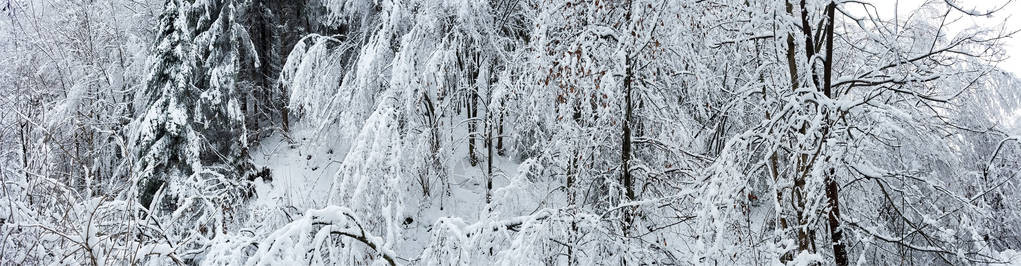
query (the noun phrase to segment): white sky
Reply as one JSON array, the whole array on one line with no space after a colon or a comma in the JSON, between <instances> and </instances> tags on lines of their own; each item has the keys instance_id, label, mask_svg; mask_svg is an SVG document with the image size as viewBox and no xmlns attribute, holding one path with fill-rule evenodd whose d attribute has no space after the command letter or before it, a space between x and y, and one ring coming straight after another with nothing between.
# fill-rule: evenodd
<instances>
[{"instance_id":1,"label":"white sky","mask_svg":"<svg viewBox=\"0 0 1021 266\"><path fill-rule=\"evenodd\" d=\"M994 27L1004 25L1007 32L1021 30L1021 0L948 0L954 2L957 6L967 10L971 10L983 12L1003 6L1001 10L988 17L979 17L969 16L955 10L951 12L947 20L950 24L945 27L951 36L962 30L975 26ZM917 11L920 6L927 2L934 3L941 9L945 10L945 0L867 0L875 5L884 19L892 19L893 14L900 14L900 19L905 19L907 15ZM1003 42L1007 58L998 64L999 67L1021 78L1021 31ZM1004 114L1002 123L1008 130L1013 130L1015 134L1021 134L1021 108L1011 113Z\"/></svg>"},{"instance_id":2,"label":"white sky","mask_svg":"<svg viewBox=\"0 0 1021 266\"><path fill-rule=\"evenodd\" d=\"M964 29L975 26L994 27L1005 25L1008 32L1021 29L1021 0L950 0L963 9L978 11L982 12L1003 6L1004 8L988 17L979 17L969 16L955 10L951 12L947 19L947 24L944 28L951 36ZM899 19L906 19L908 15L918 10L920 6L928 1L939 7L940 11L946 10L945 0L866 0L876 6L884 19L893 19L895 12L900 15ZM1004 47L1009 58L1002 62L998 66L1021 77L1021 32L1014 37L1004 41ZM848 4L852 11L857 11L853 4Z\"/></svg>"}]
</instances>

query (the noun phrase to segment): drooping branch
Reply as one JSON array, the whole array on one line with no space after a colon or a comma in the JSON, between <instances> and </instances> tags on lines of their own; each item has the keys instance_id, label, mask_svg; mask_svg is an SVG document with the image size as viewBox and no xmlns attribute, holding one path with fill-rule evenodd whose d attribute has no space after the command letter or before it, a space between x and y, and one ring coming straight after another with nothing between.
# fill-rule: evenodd
<instances>
[{"instance_id":1,"label":"drooping branch","mask_svg":"<svg viewBox=\"0 0 1021 266\"><path fill-rule=\"evenodd\" d=\"M309 243L304 241L292 241L295 239L307 239L310 235L315 236L321 233L326 233L348 237L364 244L375 252L392 266L396 265L396 256L393 251L384 248L385 244L384 240L367 232L362 223L350 209L337 206L329 206L325 208L308 211L304 216L278 229L271 234L263 242L258 244L259 249L255 255L248 259L248 263L256 263L266 260L270 257L289 252L296 252L304 250L315 249L320 245L323 239L317 237L310 247L304 247L300 244Z\"/></svg>"}]
</instances>

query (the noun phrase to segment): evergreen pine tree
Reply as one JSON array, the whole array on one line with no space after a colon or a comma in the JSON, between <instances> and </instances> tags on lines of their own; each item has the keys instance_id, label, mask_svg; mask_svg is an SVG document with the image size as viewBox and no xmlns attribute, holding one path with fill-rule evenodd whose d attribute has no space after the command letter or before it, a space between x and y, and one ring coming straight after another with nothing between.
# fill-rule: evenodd
<instances>
[{"instance_id":1,"label":"evergreen pine tree","mask_svg":"<svg viewBox=\"0 0 1021 266\"><path fill-rule=\"evenodd\" d=\"M247 152L247 135L241 95L236 86L238 74L245 52L251 52L251 43L244 28L234 21L240 5L232 0L168 0L159 21L157 41L150 59L151 66L145 90L148 106L137 120L136 144L138 159L134 176L139 185L139 199L143 206L149 207L160 188L165 188L169 197L158 209L171 210L181 207L174 199L181 202L186 198L185 180L198 180L207 184L199 189L208 190L211 181L215 188L237 192L244 178L252 173L254 168Z\"/></svg>"}]
</instances>

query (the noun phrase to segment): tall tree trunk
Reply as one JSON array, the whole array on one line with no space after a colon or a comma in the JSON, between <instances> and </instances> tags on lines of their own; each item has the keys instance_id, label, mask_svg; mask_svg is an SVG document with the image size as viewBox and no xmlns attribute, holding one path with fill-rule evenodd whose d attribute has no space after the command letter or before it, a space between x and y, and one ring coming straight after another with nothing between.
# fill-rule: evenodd
<instances>
[{"instance_id":1,"label":"tall tree trunk","mask_svg":"<svg viewBox=\"0 0 1021 266\"><path fill-rule=\"evenodd\" d=\"M847 253L844 245L842 242L842 232L840 222L840 211L838 189L838 184L834 178L835 174L835 170L831 168L825 178L826 194L829 206L828 222L831 238L835 265L844 266L848 265ZM835 3L831 2L826 6L826 12L829 20L826 29L826 60L824 63L824 94L829 98L833 98L832 89L833 35L835 20Z\"/></svg>"},{"instance_id":2,"label":"tall tree trunk","mask_svg":"<svg viewBox=\"0 0 1021 266\"><path fill-rule=\"evenodd\" d=\"M505 156L505 150L503 142L504 129L504 125L505 107L504 108L505 103L503 99L500 100L499 120L497 124L497 134L496 139L497 137L496 146L497 154L501 156Z\"/></svg>"},{"instance_id":3,"label":"tall tree trunk","mask_svg":"<svg viewBox=\"0 0 1021 266\"><path fill-rule=\"evenodd\" d=\"M806 181L801 173L807 170L806 166L809 155L799 151L796 157L795 164L795 172L793 175L793 186L790 200L795 213L797 241L799 251L813 251L812 239L815 234L809 231L807 222L805 189ZM812 37L810 25L808 22L808 13L805 1L800 1L800 7L802 23L802 33L806 39L805 46L806 58L811 59L815 51L811 41ZM788 43L788 51L787 58L792 81L792 90L796 91L800 85L798 79L795 53L793 37L789 34L787 39ZM798 132L802 135L806 134L807 123L802 123ZM793 8L788 2L786 7L788 12L793 16ZM807 69L811 74L814 71L810 64ZM794 145L800 146L799 142Z\"/></svg>"},{"instance_id":4,"label":"tall tree trunk","mask_svg":"<svg viewBox=\"0 0 1021 266\"><path fill-rule=\"evenodd\" d=\"M630 57L627 58L628 64L624 80L625 98L625 115L622 127L622 151L621 155L622 159L622 176L621 181L624 187L626 194L626 198L629 200L634 200L635 198L633 186L633 178L630 172L631 148L632 144L631 133L630 123L631 124L633 108L632 103L632 71L630 67Z\"/></svg>"},{"instance_id":5,"label":"tall tree trunk","mask_svg":"<svg viewBox=\"0 0 1021 266\"><path fill-rule=\"evenodd\" d=\"M461 69L466 70L469 78L468 83L469 88L467 97L465 101L468 108L467 113L468 130L467 134L468 140L468 152L470 165L474 167L478 165L478 159L475 150L475 144L478 131L477 128L478 108L479 89L477 82L480 72L479 66L480 64L478 56L471 51L458 52L458 64Z\"/></svg>"},{"instance_id":6,"label":"tall tree trunk","mask_svg":"<svg viewBox=\"0 0 1021 266\"><path fill-rule=\"evenodd\" d=\"M578 234L577 218L577 202L575 188L576 176L578 172L578 167L579 155L577 150L571 155L570 162L571 162L567 169L566 178L567 210L572 215L571 224L571 229L568 233L567 254L567 265L574 265L575 256L574 247Z\"/></svg>"},{"instance_id":7,"label":"tall tree trunk","mask_svg":"<svg viewBox=\"0 0 1021 266\"><path fill-rule=\"evenodd\" d=\"M794 33L788 33L786 37L787 49L786 57L788 65L788 69L790 74L791 88L792 91L796 91L799 86L799 78L796 59L796 47ZM774 182L779 183L779 169L778 154L775 150L770 156L771 172L774 178ZM788 222L786 217L784 217L782 212L777 214L780 217L779 222L782 230L786 232L788 228ZM777 188L775 197L777 202L780 202L784 198L783 193L783 188ZM793 254L788 253L781 256L781 262L786 263L793 259ZM787 13L793 16L793 5L787 0L785 3Z\"/></svg>"},{"instance_id":8,"label":"tall tree trunk","mask_svg":"<svg viewBox=\"0 0 1021 266\"><path fill-rule=\"evenodd\" d=\"M486 201L487 205L491 202L492 198L493 178L493 161L494 157L493 140L492 136L493 126L492 119L493 121L492 112L486 112L487 118L485 123L486 137L485 143L487 150L487 165L486 188Z\"/></svg>"},{"instance_id":9,"label":"tall tree trunk","mask_svg":"<svg viewBox=\"0 0 1021 266\"><path fill-rule=\"evenodd\" d=\"M818 76L814 70L815 68L811 62L812 58L818 50L813 43L813 37L811 25L808 19L808 12L805 0L800 0L800 6L802 26L801 28L805 39L805 49L806 59L808 66L808 70L811 74L813 83L818 89L819 84L819 80Z\"/></svg>"},{"instance_id":10,"label":"tall tree trunk","mask_svg":"<svg viewBox=\"0 0 1021 266\"><path fill-rule=\"evenodd\" d=\"M435 109L432 101L427 92L423 92L423 104L426 111L426 117L427 123L430 129L430 152L428 160L430 171L441 169L440 162L437 157L440 150L440 137ZM422 187L424 196L430 195L431 187L429 184L428 176L424 176ZM441 186L449 188L449 184L446 178L447 175L439 174L439 178L441 179Z\"/></svg>"},{"instance_id":11,"label":"tall tree trunk","mask_svg":"<svg viewBox=\"0 0 1021 266\"><path fill-rule=\"evenodd\" d=\"M284 132L289 132L289 109L285 103L281 110L282 128Z\"/></svg>"},{"instance_id":12,"label":"tall tree trunk","mask_svg":"<svg viewBox=\"0 0 1021 266\"><path fill-rule=\"evenodd\" d=\"M798 238L799 236L799 249L814 252L818 250L815 242L816 230L808 225L808 214L805 209L807 205L805 192L807 191L805 187L807 174L811 169L812 165L809 154L803 152L798 156L797 169L799 174L794 177L795 188L794 189L794 194L799 225ZM801 27L805 40L805 51L807 67L807 71L811 75L812 83L817 90L821 90L820 78L817 73L815 65L812 60L819 51L821 44L814 42L818 36L812 34L813 30L809 22L808 11L805 0L800 1L801 20L802 24ZM809 126L807 121L804 121L799 130L799 134L803 136L807 134L807 130ZM826 142L821 138L820 142Z\"/></svg>"},{"instance_id":13,"label":"tall tree trunk","mask_svg":"<svg viewBox=\"0 0 1021 266\"><path fill-rule=\"evenodd\" d=\"M28 128L28 121L21 122L21 128L19 131L20 135L21 149L22 150L21 155L21 159L23 167L23 171L26 181L31 179L29 177L30 170L29 172L28 157L28 138L27 134Z\"/></svg>"},{"instance_id":14,"label":"tall tree trunk","mask_svg":"<svg viewBox=\"0 0 1021 266\"><path fill-rule=\"evenodd\" d=\"M468 149L469 159L471 166L477 166L478 162L478 159L475 152L475 146L477 130L476 120L478 113L477 111L478 99L477 91L473 90L469 94L470 100L468 115Z\"/></svg>"},{"instance_id":15,"label":"tall tree trunk","mask_svg":"<svg viewBox=\"0 0 1021 266\"><path fill-rule=\"evenodd\" d=\"M623 80L624 98L624 116L622 120L621 163L621 172L620 183L624 187L625 197L626 201L631 201L635 200L634 185L634 179L630 171L632 152L632 129L633 101L632 97L633 81L632 51L628 50L625 56L625 75ZM630 232L634 218L633 208L626 208L622 210L622 220L623 234L625 237L630 236ZM626 6L625 17L626 25L632 24L632 15L633 1L627 1ZM627 264L623 257L621 263ZM634 45L634 40L632 40L630 45Z\"/></svg>"}]
</instances>

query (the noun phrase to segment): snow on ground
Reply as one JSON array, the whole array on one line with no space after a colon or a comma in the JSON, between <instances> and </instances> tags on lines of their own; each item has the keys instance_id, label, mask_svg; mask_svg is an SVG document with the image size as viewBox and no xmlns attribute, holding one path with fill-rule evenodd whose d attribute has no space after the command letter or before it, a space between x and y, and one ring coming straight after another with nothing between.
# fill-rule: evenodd
<instances>
[{"instance_id":1,"label":"snow on ground","mask_svg":"<svg viewBox=\"0 0 1021 266\"><path fill-rule=\"evenodd\" d=\"M330 184L334 175L340 167L349 147L345 141L317 141L306 137L307 131L301 130L296 132L289 138L277 133L262 141L260 146L254 149L252 155L254 163L260 167L269 167L273 175L272 187L274 192L269 195L283 199L285 203L292 206L308 208L325 205Z\"/></svg>"},{"instance_id":2,"label":"snow on ground","mask_svg":"<svg viewBox=\"0 0 1021 266\"><path fill-rule=\"evenodd\" d=\"M268 167L272 172L273 180L266 184L257 185L258 198L252 208L261 208L269 212L276 208L285 208L295 214L302 214L309 210L327 207L330 189L350 147L350 140L327 132L321 134L314 128L297 125L289 136L277 133L261 141L259 146L253 148L252 158L258 167ZM404 226L403 245L395 246L398 257L406 259L415 258L425 249L431 238L431 228L435 222L444 217L457 218L469 224L489 217L485 201L486 193L486 171L485 150L479 151L479 163L475 166L469 165L465 125L445 129L446 141L457 142L450 146L457 147L451 153L455 155L444 164L449 173L450 193L443 193L444 189L439 180L433 180L433 192L429 196L406 200L404 209L415 213L406 213L411 222ZM535 211L546 193L554 188L555 184L528 184L534 188L518 188L529 193L514 196L522 198L516 206L503 207L500 216L513 216L526 215ZM519 163L512 160L513 156L498 156L494 162L494 191L506 186L518 173ZM419 190L409 196L421 195ZM478 139L478 149L484 147ZM409 177L406 182L418 182ZM268 228L281 225L264 225Z\"/></svg>"}]
</instances>

